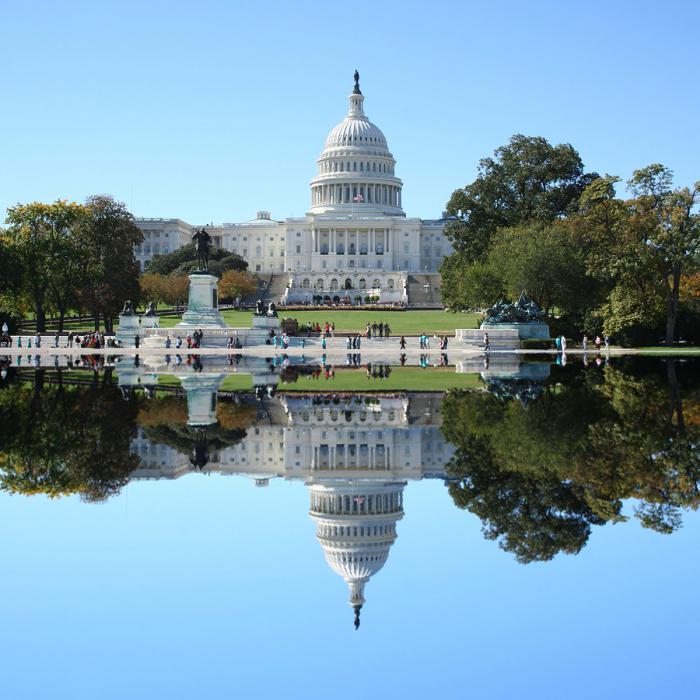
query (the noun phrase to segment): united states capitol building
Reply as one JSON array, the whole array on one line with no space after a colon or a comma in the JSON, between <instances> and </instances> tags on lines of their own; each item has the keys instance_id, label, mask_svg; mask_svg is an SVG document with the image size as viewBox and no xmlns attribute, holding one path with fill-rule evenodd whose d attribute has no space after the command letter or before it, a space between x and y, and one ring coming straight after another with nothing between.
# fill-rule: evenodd
<instances>
[{"instance_id":1,"label":"united states capitol building","mask_svg":"<svg viewBox=\"0 0 700 700\"><path fill-rule=\"evenodd\" d=\"M396 161L381 130L366 117L363 98L356 72L354 88L349 97L349 110L344 119L329 132L317 163L317 174L311 181L311 205L305 217L274 221L268 211L259 211L255 219L249 222L199 226L178 219L136 218L145 240L134 252L142 267L155 256L170 252L189 242L196 229L205 228L216 246L238 254L247 261L250 270L260 277L275 300L284 303L310 302L313 295L321 295L333 301L355 302L356 297L372 293L382 301L426 305L438 303L440 278L437 272L443 258L452 252L451 243L443 232L445 219L426 220L405 217L402 200L402 182L396 174Z\"/></svg>"}]
</instances>

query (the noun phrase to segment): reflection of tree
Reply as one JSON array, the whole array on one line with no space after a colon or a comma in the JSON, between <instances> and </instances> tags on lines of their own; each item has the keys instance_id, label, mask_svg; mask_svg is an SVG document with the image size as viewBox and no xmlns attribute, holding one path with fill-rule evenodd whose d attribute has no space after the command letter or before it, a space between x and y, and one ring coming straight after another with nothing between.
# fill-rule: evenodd
<instances>
[{"instance_id":1,"label":"reflection of tree","mask_svg":"<svg viewBox=\"0 0 700 700\"><path fill-rule=\"evenodd\" d=\"M576 553L586 544L592 526L625 519L621 514L624 499L636 499L635 514L644 526L669 533L680 525L680 509L699 506L700 461L697 452L700 425L688 425L683 413L698 411L699 391L687 391L681 402L681 386L689 387L689 381L678 382L673 361L667 361L667 377L657 372L640 376L608 367L604 373L561 371L536 400L524 406L520 401L502 399L487 393L459 391L447 395L443 409L445 434L458 450L446 469L455 480L448 488L457 506L469 510L481 518L486 536L497 540L504 549L514 552L519 561L548 560L560 551Z\"/></svg>"},{"instance_id":2,"label":"reflection of tree","mask_svg":"<svg viewBox=\"0 0 700 700\"><path fill-rule=\"evenodd\" d=\"M117 493L128 482L130 474L140 466L139 458L130 451L131 440L135 437L137 405L133 402L125 402L116 386L108 383L99 386L98 374L90 387L67 386L60 371L51 375L55 383L46 384L46 370L37 370L33 386L15 384L0 393L0 488L8 491L27 494L43 493L53 497L77 493L89 501L103 500Z\"/></svg>"}]
</instances>

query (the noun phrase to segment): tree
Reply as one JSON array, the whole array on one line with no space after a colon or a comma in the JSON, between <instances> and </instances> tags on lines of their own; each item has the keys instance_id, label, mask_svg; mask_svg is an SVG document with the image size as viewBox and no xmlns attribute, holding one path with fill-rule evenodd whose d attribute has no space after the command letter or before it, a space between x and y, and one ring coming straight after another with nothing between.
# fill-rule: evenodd
<instances>
[{"instance_id":1,"label":"tree","mask_svg":"<svg viewBox=\"0 0 700 700\"><path fill-rule=\"evenodd\" d=\"M441 292L443 304L453 311L479 309L490 306L504 295L503 279L499 272L495 271L488 261L469 263L459 252L445 258L440 269L442 279Z\"/></svg>"},{"instance_id":2,"label":"tree","mask_svg":"<svg viewBox=\"0 0 700 700\"><path fill-rule=\"evenodd\" d=\"M555 223L550 225L526 225L499 230L494 236L488 254L488 263L492 275L500 277L501 285L507 297L516 298L523 290L548 315L555 308L559 314L567 313L580 319L588 309L595 305L596 293L594 279L587 275L585 256L565 227Z\"/></svg>"},{"instance_id":3,"label":"tree","mask_svg":"<svg viewBox=\"0 0 700 700\"><path fill-rule=\"evenodd\" d=\"M22 382L0 393L0 444L4 445L0 459L0 489L27 495L39 493L54 497L78 493L87 501L99 501L117 493L127 483L132 472L140 466L140 459L130 448L136 434L138 405L135 401L124 401L120 390L112 384L72 387L68 391L63 382L63 372L59 371L53 376L55 380L47 387L43 381L45 370L37 370L33 387Z\"/></svg>"},{"instance_id":4,"label":"tree","mask_svg":"<svg viewBox=\"0 0 700 700\"><path fill-rule=\"evenodd\" d=\"M140 296L146 303L153 302L157 304L164 301L164 284L165 276L153 273L142 273L139 278L140 292Z\"/></svg>"},{"instance_id":5,"label":"tree","mask_svg":"<svg viewBox=\"0 0 700 700\"><path fill-rule=\"evenodd\" d=\"M173 273L185 276L197 268L196 256L194 244L187 244L170 253L156 256L146 264L146 272L166 275ZM246 261L238 255L222 249L214 249L210 253L209 271L213 274L218 275L227 270L245 271L248 266Z\"/></svg>"},{"instance_id":6,"label":"tree","mask_svg":"<svg viewBox=\"0 0 700 700\"><path fill-rule=\"evenodd\" d=\"M549 223L576 208L578 199L585 188L597 175L583 173L583 164L576 150L569 144L552 145L543 137L527 137L519 134L512 137L508 144L497 149L493 158L486 158L480 161L477 180L453 193L446 207L448 214L457 218L445 225L445 233L451 238L456 252L460 254L465 262L474 262L484 258L493 236L498 229L536 222Z\"/></svg>"},{"instance_id":7,"label":"tree","mask_svg":"<svg viewBox=\"0 0 700 700\"><path fill-rule=\"evenodd\" d=\"M4 243L21 269L22 289L28 298L36 318L37 330L41 332L46 330L46 309L53 301L61 316L61 323L69 305L74 299L76 279L81 265L81 251L76 245L76 230L85 222L85 208L75 203L59 200L52 204L34 203L9 207L6 221L10 225L3 234Z\"/></svg>"},{"instance_id":8,"label":"tree","mask_svg":"<svg viewBox=\"0 0 700 700\"><path fill-rule=\"evenodd\" d=\"M125 300L130 299L136 307L140 298L139 275L139 266L134 256L134 246L143 241L143 236L133 217L124 204L107 195L95 195L86 200L88 215L79 232L79 245L86 253L86 266L81 277L80 299L85 308L89 309L94 321L95 329L99 329L100 317L104 318L106 332L113 332L113 320L123 306Z\"/></svg>"},{"instance_id":9,"label":"tree","mask_svg":"<svg viewBox=\"0 0 700 700\"><path fill-rule=\"evenodd\" d=\"M172 273L163 278L162 294L164 303L178 307L187 303L189 292L189 282L188 278Z\"/></svg>"},{"instance_id":10,"label":"tree","mask_svg":"<svg viewBox=\"0 0 700 700\"><path fill-rule=\"evenodd\" d=\"M248 273L230 270L222 273L218 286L219 294L222 299L228 299L234 301L237 297L241 297L256 292L257 286Z\"/></svg>"},{"instance_id":11,"label":"tree","mask_svg":"<svg viewBox=\"0 0 700 700\"><path fill-rule=\"evenodd\" d=\"M642 169L635 171L628 184L636 197L633 207L631 226L640 232L640 236L651 253L651 259L664 291L666 311L666 345L673 345L679 308L680 286L683 272L697 265L696 255L700 249L700 215L697 210L697 203L700 190L700 181L692 189L684 188L672 190L672 171L659 164L653 164Z\"/></svg>"}]
</instances>

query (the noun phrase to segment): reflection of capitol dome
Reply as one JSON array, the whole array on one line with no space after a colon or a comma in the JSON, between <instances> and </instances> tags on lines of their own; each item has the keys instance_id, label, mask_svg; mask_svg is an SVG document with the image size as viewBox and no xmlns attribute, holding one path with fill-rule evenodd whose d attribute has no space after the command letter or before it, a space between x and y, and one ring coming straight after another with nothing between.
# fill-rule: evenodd
<instances>
[{"instance_id":1,"label":"reflection of capitol dome","mask_svg":"<svg viewBox=\"0 0 700 700\"><path fill-rule=\"evenodd\" d=\"M395 160L388 148L386 138L380 129L366 117L363 107L364 98L359 87L359 75L353 93L349 96L350 106L347 116L329 132L322 152L318 160L318 175L311 181L312 199L310 214L343 213L404 216L401 201L402 181L395 176Z\"/></svg>"},{"instance_id":2,"label":"reflection of capitol dome","mask_svg":"<svg viewBox=\"0 0 700 700\"><path fill-rule=\"evenodd\" d=\"M311 485L311 516L317 525L317 535L329 566L347 582L350 590L350 602L355 612L355 628L359 627L360 610L364 602L364 587L370 577L380 570L386 561L391 547L396 538L396 523L403 515L402 493L406 482L392 483L370 483L359 481L345 481L336 485L318 484Z\"/></svg>"}]
</instances>

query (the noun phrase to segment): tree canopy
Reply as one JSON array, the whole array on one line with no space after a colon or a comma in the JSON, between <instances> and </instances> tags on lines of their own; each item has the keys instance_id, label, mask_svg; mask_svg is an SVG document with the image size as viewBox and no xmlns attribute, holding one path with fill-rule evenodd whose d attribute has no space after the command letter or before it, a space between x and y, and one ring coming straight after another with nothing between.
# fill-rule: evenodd
<instances>
[{"instance_id":1,"label":"tree canopy","mask_svg":"<svg viewBox=\"0 0 700 700\"><path fill-rule=\"evenodd\" d=\"M186 275L197 269L197 264L195 248L194 244L187 244L168 254L156 255L146 265L147 272L163 275L171 274ZM238 255L222 249L214 249L210 251L209 266L209 273L219 276L229 270L243 272L247 270L248 265L246 261Z\"/></svg>"}]
</instances>

